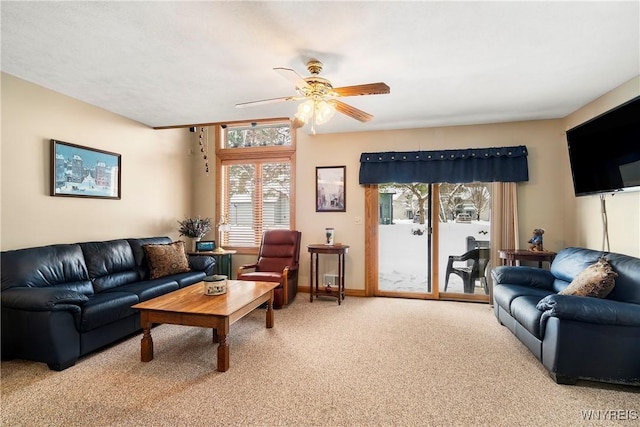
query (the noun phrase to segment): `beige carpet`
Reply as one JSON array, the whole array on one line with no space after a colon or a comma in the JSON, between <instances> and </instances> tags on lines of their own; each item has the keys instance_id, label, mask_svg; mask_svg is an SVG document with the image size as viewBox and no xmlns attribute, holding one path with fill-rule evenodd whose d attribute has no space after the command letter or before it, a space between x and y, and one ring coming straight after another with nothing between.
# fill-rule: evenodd
<instances>
[{"instance_id":1,"label":"beige carpet","mask_svg":"<svg viewBox=\"0 0 640 427\"><path fill-rule=\"evenodd\" d=\"M80 360L75 366L61 372L51 371L43 364L18 360L1 362L2 426L165 426L281 426L524 426L639 425L640 405L640 388L580 382L575 386L556 385L544 368L507 329L499 325L488 305L454 302L348 297L340 307L332 298L309 303L307 294L300 294L291 306L275 312L275 328L266 330L264 311L259 309L230 327L230 369L225 373L216 372L216 347L211 342L211 330L162 324L152 330L155 348L154 361L140 363L140 334ZM611 421L611 412L627 420ZM601 419L585 420L588 413Z\"/></svg>"}]
</instances>

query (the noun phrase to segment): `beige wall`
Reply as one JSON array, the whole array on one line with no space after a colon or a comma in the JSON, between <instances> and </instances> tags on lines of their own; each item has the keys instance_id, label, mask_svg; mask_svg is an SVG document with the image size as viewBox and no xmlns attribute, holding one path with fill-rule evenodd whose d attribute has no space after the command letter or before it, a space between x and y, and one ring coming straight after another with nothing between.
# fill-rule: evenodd
<instances>
[{"instance_id":1,"label":"beige wall","mask_svg":"<svg viewBox=\"0 0 640 427\"><path fill-rule=\"evenodd\" d=\"M2 73L1 208L1 248L5 250L56 243L165 235L177 238L177 221L191 212L191 157L189 153L191 137L187 129L159 131L79 101ZM120 153L122 157L122 200L111 200L53 197L49 196L50 162L50 142L52 138L67 142Z\"/></svg>"},{"instance_id":2,"label":"beige wall","mask_svg":"<svg viewBox=\"0 0 640 427\"><path fill-rule=\"evenodd\" d=\"M610 251L622 253L640 257L640 192L631 192L604 196L608 221L608 228ZM589 196L574 197L576 205L576 215L570 219L576 223L576 245L599 250L603 248L603 233L604 229L601 212L601 202L598 194ZM639 95L640 95L640 76L638 76L573 113L565 119L564 128L568 130ZM598 149L607 149L603 147L594 147L594 156ZM565 149L565 163L568 162L568 154Z\"/></svg>"}]
</instances>

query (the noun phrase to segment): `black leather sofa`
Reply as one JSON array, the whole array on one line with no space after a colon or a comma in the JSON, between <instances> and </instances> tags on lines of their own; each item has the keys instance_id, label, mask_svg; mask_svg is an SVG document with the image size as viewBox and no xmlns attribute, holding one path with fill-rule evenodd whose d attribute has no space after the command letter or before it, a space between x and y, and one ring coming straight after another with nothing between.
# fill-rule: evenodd
<instances>
[{"instance_id":1,"label":"black leather sofa","mask_svg":"<svg viewBox=\"0 0 640 427\"><path fill-rule=\"evenodd\" d=\"M559 252L548 270L524 266L500 266L491 271L494 280L493 301L495 314L500 322L512 331L515 335L542 363L558 384L574 384L579 379L636 385L640 385L640 259L626 255L573 247L564 249ZM586 268L596 262L601 256L605 257L618 275L615 279L615 287L606 298L557 294L570 284L574 278Z\"/></svg>"},{"instance_id":2,"label":"black leather sofa","mask_svg":"<svg viewBox=\"0 0 640 427\"><path fill-rule=\"evenodd\" d=\"M2 360L17 358L47 363L51 370L63 370L75 364L78 358L139 331L140 323L138 311L131 308L135 304L200 281L207 275L214 274L215 261L212 257L198 256L189 257L187 271L150 280L149 264L143 246L149 244L167 244L173 242L167 236L54 245L7 251L0 253L2 272L1 282Z\"/></svg>"}]
</instances>

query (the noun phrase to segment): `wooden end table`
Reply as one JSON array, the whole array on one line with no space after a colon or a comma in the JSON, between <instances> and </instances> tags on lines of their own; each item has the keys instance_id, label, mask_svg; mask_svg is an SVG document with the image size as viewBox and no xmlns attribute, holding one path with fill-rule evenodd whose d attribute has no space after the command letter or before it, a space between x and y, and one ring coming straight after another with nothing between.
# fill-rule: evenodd
<instances>
[{"instance_id":1,"label":"wooden end table","mask_svg":"<svg viewBox=\"0 0 640 427\"><path fill-rule=\"evenodd\" d=\"M227 285L227 294L212 296L205 295L203 282L186 287L132 306L140 311L143 334L141 342L141 362L150 362L153 358L153 342L150 331L153 324L159 324L163 323L190 326L213 328L213 343L218 342L217 357L217 371L224 372L229 369L229 346L227 340L229 332L229 326L261 305L267 302L266 319L266 328L272 328L274 324L273 295L273 289L280 284L273 282L257 282L228 280Z\"/></svg>"},{"instance_id":2,"label":"wooden end table","mask_svg":"<svg viewBox=\"0 0 640 427\"><path fill-rule=\"evenodd\" d=\"M503 260L503 264L512 266L516 265L516 261L538 261L538 268L542 268L542 263L546 261L550 264L552 263L557 253L548 251L515 250L515 249L504 249L499 251L499 257Z\"/></svg>"},{"instance_id":3,"label":"wooden end table","mask_svg":"<svg viewBox=\"0 0 640 427\"><path fill-rule=\"evenodd\" d=\"M339 306L345 295L345 280L344 276L345 270L345 254L348 252L349 246L340 244L331 245L321 244L312 244L308 246L308 252L311 254L310 259L310 302L313 302L313 297L315 293L316 298L320 295L337 297ZM338 255L338 278L337 276L338 287L337 291L333 291L322 293L319 292L318 254ZM314 277L315 279L315 291L314 288ZM315 271L314 269L315 262Z\"/></svg>"},{"instance_id":4,"label":"wooden end table","mask_svg":"<svg viewBox=\"0 0 640 427\"><path fill-rule=\"evenodd\" d=\"M218 248L213 251L193 251L187 252L188 255L203 256L209 256L213 257L216 261L216 265L218 274L222 275L226 275L229 279L233 279L232 260L232 255L236 254L237 250L229 250Z\"/></svg>"}]
</instances>

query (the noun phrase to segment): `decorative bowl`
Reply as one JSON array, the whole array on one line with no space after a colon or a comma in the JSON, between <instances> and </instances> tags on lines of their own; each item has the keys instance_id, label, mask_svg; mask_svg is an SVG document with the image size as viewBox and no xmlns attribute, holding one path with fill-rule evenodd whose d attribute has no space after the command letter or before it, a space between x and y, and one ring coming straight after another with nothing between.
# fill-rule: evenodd
<instances>
[{"instance_id":1,"label":"decorative bowl","mask_svg":"<svg viewBox=\"0 0 640 427\"><path fill-rule=\"evenodd\" d=\"M204 294L209 296L216 295L221 295L227 293L227 276L221 275L214 275L212 276L208 276L203 279L204 287Z\"/></svg>"}]
</instances>

